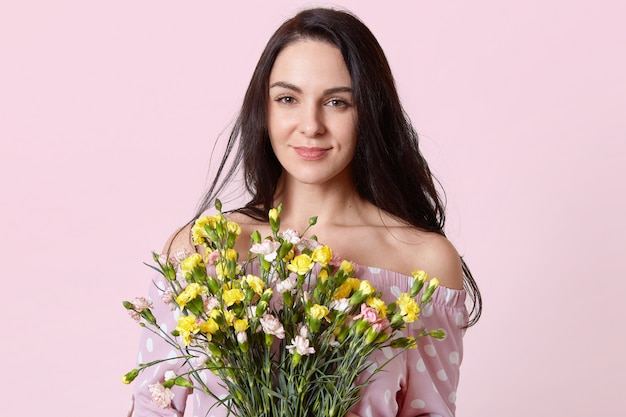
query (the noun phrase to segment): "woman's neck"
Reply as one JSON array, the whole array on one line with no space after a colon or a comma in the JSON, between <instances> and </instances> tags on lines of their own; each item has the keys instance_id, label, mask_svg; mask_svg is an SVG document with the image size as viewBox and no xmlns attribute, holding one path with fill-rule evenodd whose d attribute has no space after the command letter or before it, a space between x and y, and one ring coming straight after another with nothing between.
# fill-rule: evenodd
<instances>
[{"instance_id":1,"label":"woman's neck","mask_svg":"<svg viewBox=\"0 0 626 417\"><path fill-rule=\"evenodd\" d=\"M352 181L341 181L330 184L316 185L297 183L282 177L279 181L274 200L275 205L282 204L283 210L281 217L281 227L302 230L308 223L309 218L317 216L319 225L331 225L335 224L348 225L361 223L367 214L374 206L360 197Z\"/></svg>"}]
</instances>

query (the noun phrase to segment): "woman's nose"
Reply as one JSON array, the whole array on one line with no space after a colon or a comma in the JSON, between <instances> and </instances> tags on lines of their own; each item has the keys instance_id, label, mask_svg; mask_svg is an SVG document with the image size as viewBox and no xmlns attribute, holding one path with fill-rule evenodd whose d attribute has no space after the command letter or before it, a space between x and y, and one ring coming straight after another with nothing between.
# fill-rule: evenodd
<instances>
[{"instance_id":1,"label":"woman's nose","mask_svg":"<svg viewBox=\"0 0 626 417\"><path fill-rule=\"evenodd\" d=\"M315 137L325 133L322 110L318 107L314 105L308 105L301 108L300 120L299 121L300 126L299 127L300 132L307 137Z\"/></svg>"}]
</instances>

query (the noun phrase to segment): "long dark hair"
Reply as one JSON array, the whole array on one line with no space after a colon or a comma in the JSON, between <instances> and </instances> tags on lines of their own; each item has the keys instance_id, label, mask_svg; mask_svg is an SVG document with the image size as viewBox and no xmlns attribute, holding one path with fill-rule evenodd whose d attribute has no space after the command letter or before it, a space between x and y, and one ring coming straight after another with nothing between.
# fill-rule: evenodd
<instances>
[{"instance_id":1,"label":"long dark hair","mask_svg":"<svg viewBox=\"0 0 626 417\"><path fill-rule=\"evenodd\" d=\"M303 10L282 24L269 40L258 62L244 98L240 113L233 127L215 177L198 208L197 216L211 207L216 199L226 188L239 169L243 170L243 178L250 200L239 211L259 220L267 220L267 213L274 203L274 196L282 168L271 147L267 125L267 104L269 76L277 56L287 45L302 39L320 40L335 46L341 51L351 77L354 101L358 120L358 138L356 152L351 166L356 188L361 197L406 223L422 230L444 235L445 211L430 170L418 147L418 137L400 102L391 71L383 50L370 30L356 17L348 12L322 8ZM481 313L482 305L480 293L468 267L462 259L465 287L473 302L468 326L475 324Z\"/></svg>"}]
</instances>

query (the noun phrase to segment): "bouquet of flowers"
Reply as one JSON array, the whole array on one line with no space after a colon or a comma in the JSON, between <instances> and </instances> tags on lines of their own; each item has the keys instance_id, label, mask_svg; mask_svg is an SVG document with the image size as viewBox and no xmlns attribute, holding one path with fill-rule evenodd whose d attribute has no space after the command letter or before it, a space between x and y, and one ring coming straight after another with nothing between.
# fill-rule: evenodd
<instances>
[{"instance_id":1,"label":"bouquet of flowers","mask_svg":"<svg viewBox=\"0 0 626 417\"><path fill-rule=\"evenodd\" d=\"M438 282L436 278L428 280L425 271L415 271L411 292L401 294L395 302L386 304L369 281L356 278L354 263L334 257L331 248L320 243L315 239L302 237L317 220L313 216L303 234L290 230L280 231L280 206L268 212L272 235L263 237L257 232L253 233L247 259L242 261L233 247L242 230L239 225L226 219L217 200L217 215L198 217L192 229L194 244L204 247L204 254L195 253L178 260L154 254L155 269L165 277L172 303L180 312L177 327L168 334L162 331L151 310L151 301L141 298L122 303L133 317L178 350L188 365L177 376L170 373L158 387L151 387L154 399L167 408L172 395L171 387L175 385L194 388L205 392L237 416L287 417L318 416L343 417L359 400L359 392L387 363L374 363L368 359L371 353L384 347L398 348L397 353L418 346L415 338L402 336L401 329L418 319L421 307L429 302ZM219 399L207 386L198 373L207 369L217 375L230 395ZM122 381L130 384L142 370L172 358L165 358L137 366L124 376ZM445 337L444 331L423 329L418 336ZM368 377L359 378L367 367L374 371Z\"/></svg>"}]
</instances>

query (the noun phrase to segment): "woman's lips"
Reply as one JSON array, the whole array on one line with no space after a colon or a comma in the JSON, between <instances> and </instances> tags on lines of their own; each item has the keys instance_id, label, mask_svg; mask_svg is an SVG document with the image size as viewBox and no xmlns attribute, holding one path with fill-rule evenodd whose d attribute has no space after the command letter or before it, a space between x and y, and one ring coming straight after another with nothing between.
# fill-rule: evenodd
<instances>
[{"instance_id":1,"label":"woman's lips","mask_svg":"<svg viewBox=\"0 0 626 417\"><path fill-rule=\"evenodd\" d=\"M321 158L330 150L325 148L301 147L295 147L294 149L297 154L302 158L306 160L316 160Z\"/></svg>"}]
</instances>

